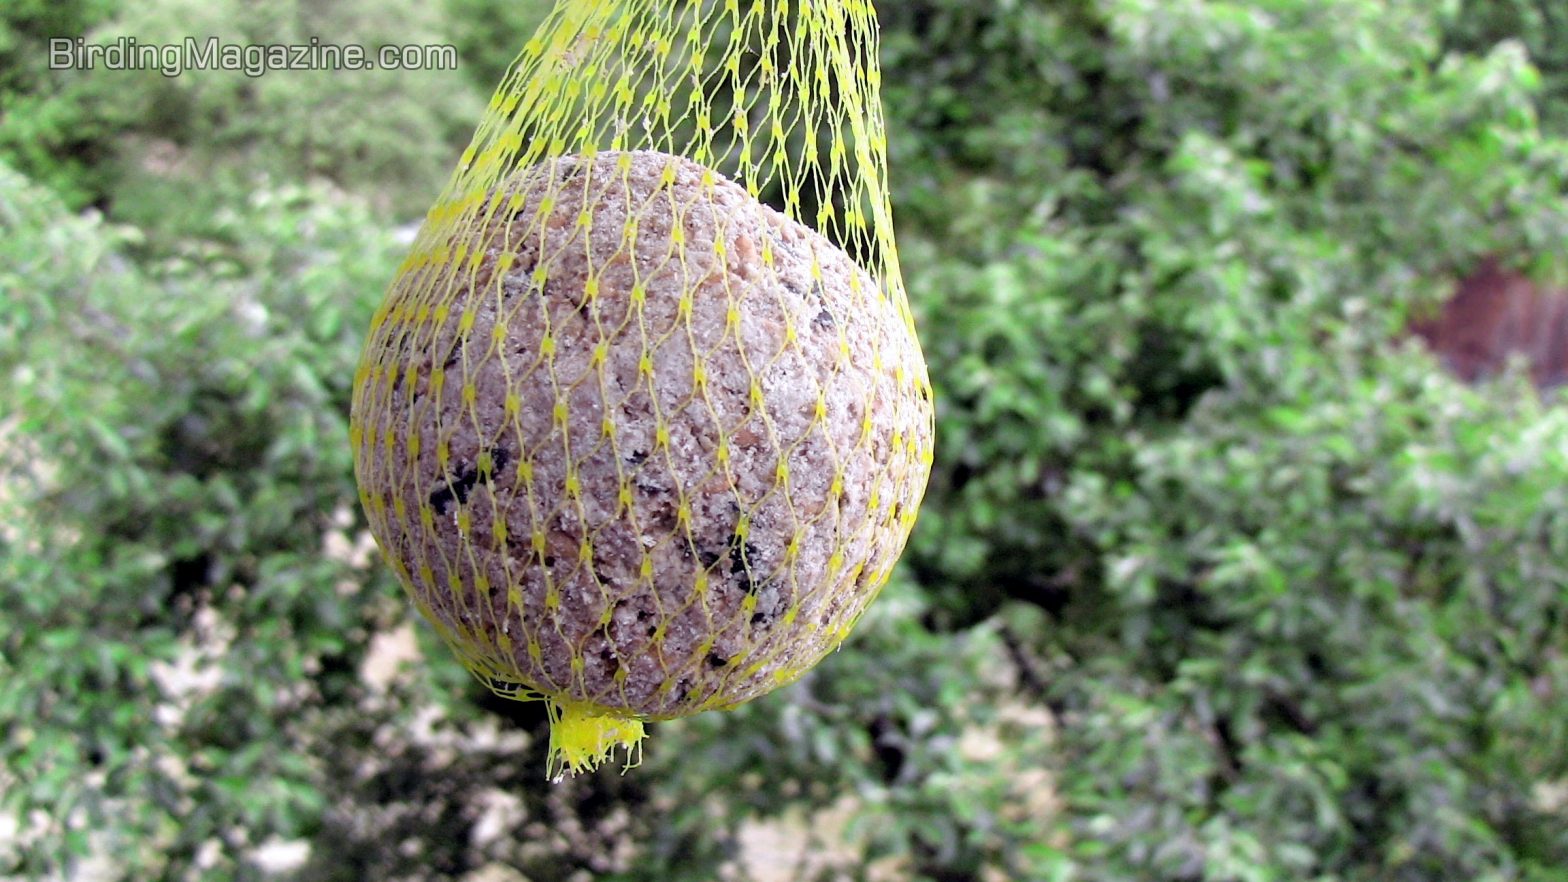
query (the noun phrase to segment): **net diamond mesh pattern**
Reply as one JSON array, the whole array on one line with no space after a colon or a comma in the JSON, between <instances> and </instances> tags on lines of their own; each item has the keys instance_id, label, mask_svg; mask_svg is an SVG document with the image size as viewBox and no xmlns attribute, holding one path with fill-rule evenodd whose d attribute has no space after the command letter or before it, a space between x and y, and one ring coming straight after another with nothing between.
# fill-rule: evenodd
<instances>
[{"instance_id":1,"label":"net diamond mesh pattern","mask_svg":"<svg viewBox=\"0 0 1568 882\"><path fill-rule=\"evenodd\" d=\"M376 314L356 380L351 429L362 502L377 540L416 604L468 668L500 694L549 700L554 720L552 762L590 768L615 744L635 744L643 721L731 707L794 679L839 644L887 578L912 526L932 459L932 396L896 261L889 205L873 10L864 0L562 0L513 66Z\"/></svg>"}]
</instances>

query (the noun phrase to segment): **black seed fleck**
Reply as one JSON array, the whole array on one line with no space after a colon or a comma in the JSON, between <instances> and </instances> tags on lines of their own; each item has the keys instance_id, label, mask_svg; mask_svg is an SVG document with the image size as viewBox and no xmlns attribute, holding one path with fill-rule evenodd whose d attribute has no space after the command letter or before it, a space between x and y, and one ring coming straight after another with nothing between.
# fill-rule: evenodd
<instances>
[{"instance_id":1,"label":"black seed fleck","mask_svg":"<svg viewBox=\"0 0 1568 882\"><path fill-rule=\"evenodd\" d=\"M498 445L490 449L491 467L490 472L482 477L488 484L497 473L501 472L511 462L511 454L506 447Z\"/></svg>"},{"instance_id":2,"label":"black seed fleck","mask_svg":"<svg viewBox=\"0 0 1568 882\"><path fill-rule=\"evenodd\" d=\"M454 499L459 505L466 503L470 493L479 480L479 473L477 469L468 469L461 472L455 481L450 482L448 486L440 488L430 494L429 501L438 514L446 514Z\"/></svg>"},{"instance_id":3,"label":"black seed fleck","mask_svg":"<svg viewBox=\"0 0 1568 882\"><path fill-rule=\"evenodd\" d=\"M592 636L603 640L604 644L598 651L597 655L609 674L613 674L619 667L619 661L615 654L615 649L606 626L601 626L593 632Z\"/></svg>"},{"instance_id":4,"label":"black seed fleck","mask_svg":"<svg viewBox=\"0 0 1568 882\"><path fill-rule=\"evenodd\" d=\"M742 541L738 535L733 536L728 551L730 562L730 575L738 577L738 583L747 594L756 594L761 587L759 582L754 579L752 569L752 560L757 556L757 549L752 543Z\"/></svg>"}]
</instances>

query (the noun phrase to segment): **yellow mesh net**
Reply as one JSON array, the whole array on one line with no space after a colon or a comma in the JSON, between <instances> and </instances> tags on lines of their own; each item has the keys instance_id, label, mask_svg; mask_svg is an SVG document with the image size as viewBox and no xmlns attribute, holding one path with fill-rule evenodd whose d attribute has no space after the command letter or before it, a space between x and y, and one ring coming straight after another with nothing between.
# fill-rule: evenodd
<instances>
[{"instance_id":1,"label":"yellow mesh net","mask_svg":"<svg viewBox=\"0 0 1568 882\"><path fill-rule=\"evenodd\" d=\"M499 694L551 702L553 769L583 770L642 738L642 722L735 706L794 679L838 645L887 578L913 524L932 458L932 397L897 263L890 213L874 12L865 0L560 0L501 85L452 179L430 212L374 321L357 375L351 425L362 504L384 553L416 604L467 667Z\"/></svg>"}]
</instances>

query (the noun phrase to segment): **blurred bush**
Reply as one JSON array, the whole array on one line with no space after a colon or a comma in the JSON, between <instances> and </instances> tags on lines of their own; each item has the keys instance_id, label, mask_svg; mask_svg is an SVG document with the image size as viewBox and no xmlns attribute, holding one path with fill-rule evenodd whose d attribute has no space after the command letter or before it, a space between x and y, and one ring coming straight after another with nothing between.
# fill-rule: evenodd
<instances>
[{"instance_id":1,"label":"blurred bush","mask_svg":"<svg viewBox=\"0 0 1568 882\"><path fill-rule=\"evenodd\" d=\"M1568 127L1568 6L1534 0L1471 0L1460 6L1464 14L1456 15L1444 35L1446 47L1469 52L1484 52L1497 43L1520 44L1526 49L1534 65L1542 72L1545 81L1541 111L1546 123L1559 133Z\"/></svg>"},{"instance_id":2,"label":"blurred bush","mask_svg":"<svg viewBox=\"0 0 1568 882\"><path fill-rule=\"evenodd\" d=\"M73 205L85 204L104 192L113 176L107 160L108 141L119 125L101 94L80 87L71 77L49 71L49 39L58 37L77 38L112 16L121 4L116 0L16 0L0 10L0 160L51 186Z\"/></svg>"},{"instance_id":3,"label":"blurred bush","mask_svg":"<svg viewBox=\"0 0 1568 882\"><path fill-rule=\"evenodd\" d=\"M231 851L246 840L316 828L325 796L315 785L320 746L310 736L308 710L332 707L353 691L370 620L399 615L381 575L360 555L332 551L354 521L345 414L360 335L395 247L363 214L329 211L304 189L264 193L212 220L234 232L236 247L211 245L149 268L129 264L115 249L135 241L136 231L65 213L56 201L5 169L1 181L0 355L10 415L4 454L7 503L23 524L0 555L6 610L0 716L14 721L4 743L5 765L15 777L3 799L24 818L41 811L46 832L79 841L92 829L128 878L153 878L155 866L187 866L213 836Z\"/></svg>"},{"instance_id":4,"label":"blurred bush","mask_svg":"<svg viewBox=\"0 0 1568 882\"><path fill-rule=\"evenodd\" d=\"M1540 127L1541 78L1515 40L1472 54L1445 53L1446 27L1473 24L1432 3L1125 3L922 3L889 9L892 107L922 107L901 146L906 268L920 304L941 405L940 466L917 536L911 567L956 625L985 620L1009 598L1043 606L1055 622L1032 642L1055 665L1048 699L1058 715L1062 797L1071 834L1061 862L1086 878L1233 879L1548 879L1568 861L1562 802L1537 786L1568 775L1568 624L1565 413L1537 404L1523 379L1474 392L1442 376L1399 333L1411 309L1439 295L1450 275L1488 253L1563 260L1565 141Z\"/></svg>"},{"instance_id":5,"label":"blurred bush","mask_svg":"<svg viewBox=\"0 0 1568 882\"><path fill-rule=\"evenodd\" d=\"M447 162L448 127L472 118L540 6L449 0L446 18L403 4L204 11L163 0L136 8L64 4L2 12L14 57L54 14L99 32L181 35L199 21L244 40L331 30L446 35L475 65L456 80L128 81L0 78L7 108L50 106L66 122L110 86L120 106L168 113L156 126L111 115L92 152L27 151L24 114L0 121L0 152L30 176L0 172L0 464L1 720L5 720L0 872L45 878L85 867L119 879L745 879L1550 880L1568 865L1568 425L1561 399L1538 400L1522 371L1474 390L1444 376L1401 329L1484 255L1562 275L1567 237L1568 130L1553 12L1524 3L1405 0L916 0L879 4L903 258L940 396L938 466L906 566L847 647L793 687L734 712L659 725L640 769L544 785L539 708L489 698L412 619L369 547L354 503L344 422L360 334L400 254L389 227L414 219ZM161 131L180 132L173 165L146 164ZM180 188L211 177L213 188L192 200Z\"/></svg>"},{"instance_id":6,"label":"blurred bush","mask_svg":"<svg viewBox=\"0 0 1568 882\"><path fill-rule=\"evenodd\" d=\"M180 45L188 37L236 45L320 43L364 46L371 52L384 45L457 45L460 66L476 55L495 74L495 51L481 52L471 32L479 4L451 0L452 8L406 0L371 0L326 4L295 0L265 4L179 0L126 4L103 0L72 0L63 4L23 3L0 12L0 83L0 158L36 179L52 184L72 206L95 205L156 235L212 233L205 220L269 179L319 180L357 191L365 201L400 218L416 216L433 200L476 122L491 82L477 83L475 70L281 70L254 77L237 71L191 69L170 77L160 70L48 70L48 38L61 36L109 45L123 36L151 46ZM520 45L543 3L491 4L506 14L489 18L494 39Z\"/></svg>"}]
</instances>

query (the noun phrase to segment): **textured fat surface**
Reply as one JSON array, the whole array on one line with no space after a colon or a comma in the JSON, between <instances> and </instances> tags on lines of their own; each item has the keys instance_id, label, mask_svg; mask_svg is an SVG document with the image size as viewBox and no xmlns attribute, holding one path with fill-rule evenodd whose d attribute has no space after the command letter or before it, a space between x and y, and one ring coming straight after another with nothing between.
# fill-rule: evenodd
<instances>
[{"instance_id":1,"label":"textured fat surface","mask_svg":"<svg viewBox=\"0 0 1568 882\"><path fill-rule=\"evenodd\" d=\"M470 665L501 687L589 702L636 716L665 717L742 702L793 678L834 648L881 585L907 538L929 468L931 407L924 365L907 320L871 279L827 239L754 200L743 189L684 159L650 151L564 158L519 172L445 262L410 269L398 280L372 332L370 368L356 398L361 492L382 546L419 604Z\"/></svg>"}]
</instances>

